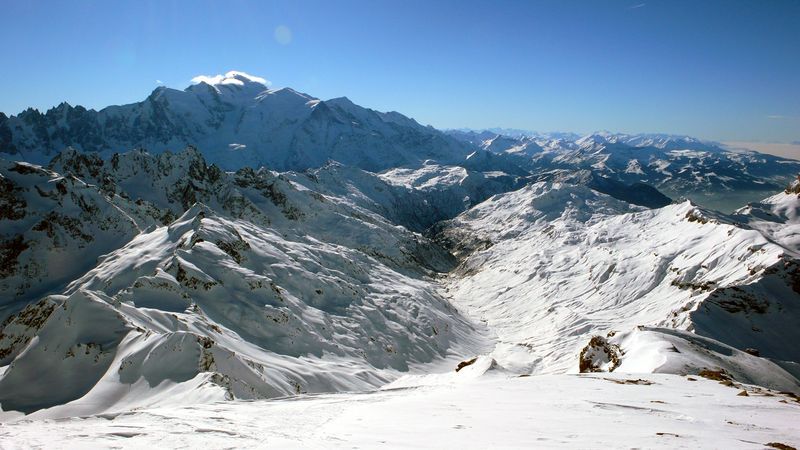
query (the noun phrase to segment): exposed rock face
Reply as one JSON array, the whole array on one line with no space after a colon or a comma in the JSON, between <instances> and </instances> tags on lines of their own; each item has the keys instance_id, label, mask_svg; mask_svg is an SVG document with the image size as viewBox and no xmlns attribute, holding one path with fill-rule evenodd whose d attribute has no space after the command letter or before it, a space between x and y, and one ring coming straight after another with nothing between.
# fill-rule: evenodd
<instances>
[{"instance_id":1,"label":"exposed rock face","mask_svg":"<svg viewBox=\"0 0 800 450\"><path fill-rule=\"evenodd\" d=\"M602 372L612 372L620 365L622 355L618 345L610 344L603 336L593 336L585 348L581 352L579 359L579 373Z\"/></svg>"},{"instance_id":2,"label":"exposed rock face","mask_svg":"<svg viewBox=\"0 0 800 450\"><path fill-rule=\"evenodd\" d=\"M136 222L96 188L73 176L65 176L38 166L19 162L0 161L0 182L3 192L0 202L0 295L0 319L4 319L11 310L23 307L26 303L39 298L44 294L57 291L95 265L96 258L125 244L140 231Z\"/></svg>"}]
</instances>

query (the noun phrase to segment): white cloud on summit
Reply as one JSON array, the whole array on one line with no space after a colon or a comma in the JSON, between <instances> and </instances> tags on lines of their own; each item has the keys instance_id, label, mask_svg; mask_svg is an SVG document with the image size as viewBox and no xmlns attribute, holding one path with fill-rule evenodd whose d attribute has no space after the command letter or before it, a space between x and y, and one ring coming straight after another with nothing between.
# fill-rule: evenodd
<instances>
[{"instance_id":1,"label":"white cloud on summit","mask_svg":"<svg viewBox=\"0 0 800 450\"><path fill-rule=\"evenodd\" d=\"M243 72L237 71L230 71L225 74L212 76L202 75L197 76L191 79L191 83L201 83L203 82L213 86L216 85L244 85L242 78L249 81L259 83L265 86L270 86L271 82L261 77L253 76Z\"/></svg>"}]
</instances>

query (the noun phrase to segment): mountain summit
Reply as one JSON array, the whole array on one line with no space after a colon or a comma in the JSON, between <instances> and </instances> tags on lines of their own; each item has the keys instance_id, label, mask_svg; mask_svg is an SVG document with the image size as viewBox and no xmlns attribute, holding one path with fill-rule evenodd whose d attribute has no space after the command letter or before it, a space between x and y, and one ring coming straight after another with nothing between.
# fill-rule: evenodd
<instances>
[{"instance_id":1,"label":"mountain summit","mask_svg":"<svg viewBox=\"0 0 800 450\"><path fill-rule=\"evenodd\" d=\"M0 156L44 164L68 146L85 152L96 152L105 157L135 148L143 148L155 153L180 150L189 145L200 148L208 160L226 169L265 166L280 170L301 170L322 166L331 160L373 171L434 159L446 163L459 163L476 148L395 112L383 113L359 106L345 98L324 101L289 88L269 89L267 79L231 70L224 75L194 77L192 85L183 90L159 87L141 102L119 106L110 106L97 111L64 103L43 113L31 108L16 116L0 115Z\"/></svg>"}]
</instances>

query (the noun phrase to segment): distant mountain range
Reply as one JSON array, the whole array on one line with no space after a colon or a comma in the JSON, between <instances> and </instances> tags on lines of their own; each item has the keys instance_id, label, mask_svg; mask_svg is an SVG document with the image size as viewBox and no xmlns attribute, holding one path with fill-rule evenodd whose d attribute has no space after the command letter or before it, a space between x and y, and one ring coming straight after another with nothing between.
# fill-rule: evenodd
<instances>
[{"instance_id":1,"label":"distant mountain range","mask_svg":"<svg viewBox=\"0 0 800 450\"><path fill-rule=\"evenodd\" d=\"M179 90L159 86L142 102L93 110L64 103L43 113L31 108L13 117L0 113L0 158L45 164L67 147L109 158L115 153L141 148L150 152L179 151L189 145L198 148L207 160L225 170L265 166L274 170L302 170L319 168L333 161L375 173L400 167L419 168L427 163L462 167L479 172L497 171L534 180L553 179L554 173L589 171L592 176L580 175L577 179L594 180L594 188L615 184L603 192L610 193L647 184L667 195L643 201L646 206L661 206L667 198L690 198L702 204L729 211L781 188L800 171L800 162L752 152L733 152L722 149L719 145L689 137L658 134L635 135L601 132L583 136L573 133L536 133L510 129L440 131L395 112L380 112L359 106L344 98L321 100L288 88L269 89L260 78L234 71Z\"/></svg>"},{"instance_id":2,"label":"distant mountain range","mask_svg":"<svg viewBox=\"0 0 800 450\"><path fill-rule=\"evenodd\" d=\"M730 151L713 142L702 141L692 137L661 134L626 134L602 132L581 136L569 133L504 135L489 131L451 130L447 133L463 141L495 153L512 156L516 162L536 176L557 170L588 170L604 177L625 183L647 183L672 198L690 198L705 205L729 212L750 201L757 200L769 192L781 189L800 172L800 161L754 152Z\"/></svg>"},{"instance_id":3,"label":"distant mountain range","mask_svg":"<svg viewBox=\"0 0 800 450\"><path fill-rule=\"evenodd\" d=\"M0 121L0 420L113 414L142 408L332 392L365 392L385 386L407 387L492 373L499 377L583 372L662 373L708 377L756 394L753 384L772 389L773 401L800 393L800 330L800 196L800 162L750 152L738 153L687 136L600 134L523 134L513 130L441 132L397 113L374 112L344 99L322 101L289 89L269 90L257 77L233 71L181 91L159 87L143 102L94 111L64 104L43 114L32 109ZM742 196L755 201L724 214L680 197L731 206ZM637 389L638 375L613 389Z\"/></svg>"}]
</instances>

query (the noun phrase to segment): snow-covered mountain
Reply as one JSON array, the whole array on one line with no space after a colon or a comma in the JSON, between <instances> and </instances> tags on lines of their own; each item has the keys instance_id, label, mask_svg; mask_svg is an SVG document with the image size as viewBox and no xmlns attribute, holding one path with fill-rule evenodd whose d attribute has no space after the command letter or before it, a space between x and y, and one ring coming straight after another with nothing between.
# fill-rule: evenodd
<instances>
[{"instance_id":1,"label":"snow-covered mountain","mask_svg":"<svg viewBox=\"0 0 800 450\"><path fill-rule=\"evenodd\" d=\"M425 165L458 166L477 172L500 171L517 176L533 175L539 181L554 171L593 171L593 180L603 179L629 186L647 184L673 199L688 198L707 207L728 211L778 190L800 171L800 162L752 152L725 151L716 144L685 136L599 132L584 136L569 133L532 133L521 130L494 129L485 131L453 130L444 133L395 112L384 113L361 107L344 97L324 101L288 88L269 89L264 79L233 70L224 75L197 78L198 82L183 90L158 87L142 102L93 110L64 103L43 113L31 108L11 117L0 113L0 157L44 165L66 147L108 158L115 153L143 147L152 153L180 150L190 145L200 149L206 160L225 170L266 166L273 170L301 170L321 168L332 161L374 172L403 168L418 169ZM650 206L663 204L663 197L660 202L644 202ZM605 190L613 196L621 188Z\"/></svg>"},{"instance_id":2,"label":"snow-covered mountain","mask_svg":"<svg viewBox=\"0 0 800 450\"><path fill-rule=\"evenodd\" d=\"M715 143L702 141L691 137L660 134L639 134L635 135L601 132L580 136L562 133L550 134L517 134L509 136L486 131L456 131L447 132L452 136L465 142L496 153L513 156L516 163L536 174L557 170L591 170L600 176L628 184L643 183L650 185L673 199L686 198L713 208L730 211L748 202L757 200L780 189L800 172L800 162L755 152L735 152L724 149Z\"/></svg>"},{"instance_id":3,"label":"snow-covered mountain","mask_svg":"<svg viewBox=\"0 0 800 450\"><path fill-rule=\"evenodd\" d=\"M70 282L95 266L97 257L116 249L133 238L141 231L140 224L126 212L107 199L102 191L73 176L65 176L29 163L0 161L0 292L0 322L10 313L50 292L56 292ZM128 203L120 198L118 203Z\"/></svg>"},{"instance_id":4,"label":"snow-covered mountain","mask_svg":"<svg viewBox=\"0 0 800 450\"><path fill-rule=\"evenodd\" d=\"M6 317L0 336L0 403L3 409L31 413L48 407L51 415L87 414L160 403L273 397L306 392L365 390L375 388L420 365L461 359L485 346L483 337L441 297L432 276L451 267L453 257L424 238L349 200L311 189L313 178L305 178L306 185L270 171L246 169L227 173L206 164L199 152L190 149L179 154L165 153L156 156L137 150L105 160L75 152L61 153L51 166L67 175L29 164L3 162L4 198L3 215L3 305Z\"/></svg>"},{"instance_id":5,"label":"snow-covered mountain","mask_svg":"<svg viewBox=\"0 0 800 450\"><path fill-rule=\"evenodd\" d=\"M554 171L592 171L594 180L601 179L629 186L647 184L674 199L689 198L703 205L728 211L778 190L800 170L800 162L760 154L725 151L715 144L688 137L656 134L631 135L602 132L581 136L569 133L540 134L500 129L483 131L453 130L444 133L395 112L384 113L361 107L342 97L324 101L288 88L269 89L262 78L235 71L215 77L205 77L182 91L159 86L142 102L119 106L111 106L95 111L64 103L43 113L31 108L15 116L0 115L0 157L45 165L62 150L70 148L106 157L140 147L152 153L181 150L189 145L199 149L207 160L226 170L266 166L273 170L301 170L321 168L332 161L374 172L403 168L418 169L426 165L459 166L477 172L501 171L513 175L546 179ZM663 204L663 198L641 204L656 206ZM616 186L603 191L614 195L622 188ZM621 197L629 201L636 197Z\"/></svg>"},{"instance_id":6,"label":"snow-covered mountain","mask_svg":"<svg viewBox=\"0 0 800 450\"><path fill-rule=\"evenodd\" d=\"M575 170L556 169L548 172L543 172L531 177L532 181L543 181L556 182L577 185L582 185L615 198L633 204L653 208L658 208L671 204L672 200L648 184L637 182L630 184L604 176L595 171L585 169Z\"/></svg>"},{"instance_id":7,"label":"snow-covered mountain","mask_svg":"<svg viewBox=\"0 0 800 450\"><path fill-rule=\"evenodd\" d=\"M476 149L432 128L424 126L396 112L383 113L357 106L345 97L323 101L288 88L269 89L261 78L233 71L223 76L208 78L183 90L158 87L142 102L119 106L112 106L96 111L64 103L43 113L31 108L15 116L0 115L0 157L44 164L67 147L89 152L97 152L106 157L135 148L143 148L155 153L167 150L177 151L191 145L201 149L207 160L225 169L266 166L278 170L300 170L322 166L330 160L374 171L434 159L444 163L460 162Z\"/></svg>"},{"instance_id":8,"label":"snow-covered mountain","mask_svg":"<svg viewBox=\"0 0 800 450\"><path fill-rule=\"evenodd\" d=\"M775 241L795 251L800 253L800 177L791 183L785 190L758 202L753 202L742 208L735 211L734 216L739 220L746 223L750 226L761 231Z\"/></svg>"},{"instance_id":9,"label":"snow-covered mountain","mask_svg":"<svg viewBox=\"0 0 800 450\"><path fill-rule=\"evenodd\" d=\"M510 193L495 196L445 224L440 238L464 261L451 276L448 291L455 305L465 314L483 320L497 336L497 346L492 355L500 364L525 372L604 371L694 373L714 366L738 380L793 391L800 389L800 353L785 343L800 340L794 321L800 313L800 261L796 248L740 221L742 216L727 216L698 207L688 201L658 209L642 209L581 186L541 182ZM784 223L785 228L797 228L794 224Z\"/></svg>"},{"instance_id":10,"label":"snow-covered mountain","mask_svg":"<svg viewBox=\"0 0 800 450\"><path fill-rule=\"evenodd\" d=\"M785 342L796 341L800 274L793 212L799 203L795 187L729 217L686 202L649 210L593 190L585 182L541 181L526 185L520 177L431 164L376 173L332 163L312 171L283 173L245 168L229 173L207 163L200 152L191 148L179 153L134 151L103 158L73 150L59 154L48 168L8 160L2 164L2 328L0 332L0 404L8 416L58 417L230 399L269 398L307 392L366 391L388 384L399 387L430 383L432 374L471 364L470 377L485 373L522 375L604 370L625 373L716 374L729 380L799 393L800 354ZM764 226L767 209L779 226Z\"/></svg>"},{"instance_id":11,"label":"snow-covered mountain","mask_svg":"<svg viewBox=\"0 0 800 450\"><path fill-rule=\"evenodd\" d=\"M289 89L268 89L263 79L234 71L180 90L158 88L143 102L93 111L64 104L43 114L31 109L11 118L0 114L0 208L0 422L31 418L0 429L0 441L33 430L23 441L35 445L39 431L54 433L46 419L91 416L85 423L158 417L175 422L200 404L217 412L203 420L278 410L294 417L312 409L306 425L321 434L327 423L347 423L354 399L382 405L407 422L409 408L428 408L436 398L456 408L435 420L465 420L457 412L519 407L519 403L480 408L460 396L475 394L482 403L548 390L547 399L579 397L570 405L588 418L614 411L608 423L673 398L672 412L654 412L674 425L702 409L690 398L714 399L718 412L746 422L734 435L743 440L772 433L764 423L791 423L800 385L800 330L800 181L784 189L782 183L800 173L800 163L755 153L734 153L690 137L598 133L582 137L568 133L535 134L514 130L438 132L397 113L379 113L340 99L322 101ZM688 196L718 205L735 203L740 196L757 199L728 214L680 198ZM745 396L751 396L770 420L744 414ZM326 393L342 394L301 398L308 401L238 402ZM647 399L628 390L651 386L662 398ZM697 434L709 428L694 418L680 429ZM209 426L194 431L232 436ZM111 439L140 436L114 430Z\"/></svg>"}]
</instances>

